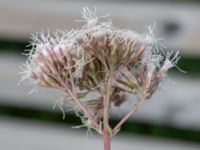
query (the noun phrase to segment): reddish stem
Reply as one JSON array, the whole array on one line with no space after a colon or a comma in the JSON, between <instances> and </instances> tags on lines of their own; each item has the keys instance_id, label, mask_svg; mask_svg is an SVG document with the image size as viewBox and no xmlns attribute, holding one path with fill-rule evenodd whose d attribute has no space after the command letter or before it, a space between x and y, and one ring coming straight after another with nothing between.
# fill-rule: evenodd
<instances>
[{"instance_id":1,"label":"reddish stem","mask_svg":"<svg viewBox=\"0 0 200 150\"><path fill-rule=\"evenodd\" d=\"M119 121L117 125L116 125L112 131L112 135L118 134L117 133L120 129L122 125L123 124L124 124L127 119L137 111L139 107L143 104L146 99L146 93L144 96L140 98L138 102L135 104L134 105L131 111L124 116L121 120L122 121Z\"/></svg>"},{"instance_id":2,"label":"reddish stem","mask_svg":"<svg viewBox=\"0 0 200 150\"><path fill-rule=\"evenodd\" d=\"M109 110L110 98L112 91L112 74L110 78L108 81L107 87L106 90L107 90L104 97L104 107L103 122L103 133L102 133L104 144L104 150L110 150L110 142L111 144L110 138L110 134L108 130L110 128L109 123L109 117L108 112Z\"/></svg>"},{"instance_id":3,"label":"reddish stem","mask_svg":"<svg viewBox=\"0 0 200 150\"><path fill-rule=\"evenodd\" d=\"M104 150L110 150L110 142L111 144L110 140L110 136L108 132L109 131L104 131L102 137L103 135L104 146Z\"/></svg>"}]
</instances>

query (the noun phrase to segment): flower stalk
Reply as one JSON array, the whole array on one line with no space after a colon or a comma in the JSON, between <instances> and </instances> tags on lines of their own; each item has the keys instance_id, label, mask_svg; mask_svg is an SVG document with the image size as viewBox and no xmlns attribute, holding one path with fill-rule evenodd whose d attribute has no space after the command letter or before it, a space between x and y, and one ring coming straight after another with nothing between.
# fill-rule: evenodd
<instances>
[{"instance_id":1,"label":"flower stalk","mask_svg":"<svg viewBox=\"0 0 200 150\"><path fill-rule=\"evenodd\" d=\"M117 134L120 130L121 126L127 121L129 117L133 115L145 101L146 100L146 96L143 96L141 99L140 98L136 104L135 103L132 109L130 109L132 110L128 112L117 124L114 128L113 127L112 134L113 136Z\"/></svg>"},{"instance_id":2,"label":"flower stalk","mask_svg":"<svg viewBox=\"0 0 200 150\"><path fill-rule=\"evenodd\" d=\"M104 149L105 150L110 150L111 146L111 138L107 130L106 132L104 129L103 135Z\"/></svg>"}]
</instances>

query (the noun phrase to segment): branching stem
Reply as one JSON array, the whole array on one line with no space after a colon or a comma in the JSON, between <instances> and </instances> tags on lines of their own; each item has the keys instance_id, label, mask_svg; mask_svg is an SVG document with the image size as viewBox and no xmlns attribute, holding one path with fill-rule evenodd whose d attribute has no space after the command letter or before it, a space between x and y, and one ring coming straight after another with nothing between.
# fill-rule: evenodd
<instances>
[{"instance_id":1,"label":"branching stem","mask_svg":"<svg viewBox=\"0 0 200 150\"><path fill-rule=\"evenodd\" d=\"M70 95L70 96L75 102L79 108L79 109L83 111L84 115L88 118L95 127L96 129L100 129L98 124L96 120L89 112L81 103L79 99L75 96L74 95L70 90L66 92ZM99 132L101 132L100 130Z\"/></svg>"},{"instance_id":2,"label":"branching stem","mask_svg":"<svg viewBox=\"0 0 200 150\"><path fill-rule=\"evenodd\" d=\"M130 116L133 115L144 102L146 99L146 95L144 95L144 97L143 95L135 105L134 103L134 105L130 112L129 112L122 118L120 122L118 122L118 123L114 128L112 134L114 136L119 131L121 127Z\"/></svg>"},{"instance_id":3,"label":"branching stem","mask_svg":"<svg viewBox=\"0 0 200 150\"><path fill-rule=\"evenodd\" d=\"M69 93L69 95L75 102L81 111L83 111L84 115L91 121L92 125L94 125L96 129L98 129L101 130L100 129L95 117L93 117L91 113L82 105L80 101L77 97L75 93L72 93L76 90L73 88L71 91L62 79L60 76L60 82L63 86L64 90L68 95ZM74 83L73 81L72 83L72 87L74 87ZM73 80L72 78L71 80ZM98 131L100 132L102 131Z\"/></svg>"}]
</instances>

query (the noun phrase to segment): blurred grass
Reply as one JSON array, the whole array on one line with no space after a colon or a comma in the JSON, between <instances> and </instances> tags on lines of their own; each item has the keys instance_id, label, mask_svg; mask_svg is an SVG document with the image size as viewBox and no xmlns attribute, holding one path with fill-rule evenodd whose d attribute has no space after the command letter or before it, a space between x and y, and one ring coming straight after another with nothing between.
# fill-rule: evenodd
<instances>
[{"instance_id":1,"label":"blurred grass","mask_svg":"<svg viewBox=\"0 0 200 150\"><path fill-rule=\"evenodd\" d=\"M134 120L136 121L129 121L124 124L121 130L122 133L130 134L141 134L146 136L150 136L159 138L163 138L180 140L190 142L200 143L200 130L184 129L168 126L161 124L154 124L146 123L138 121ZM28 119L46 122L52 123L50 122L66 124L73 126L76 126L81 124L81 123L80 119L76 116L68 113L65 119L62 119L62 112L40 110L27 108L23 107L18 107L7 105L0 104L0 116L14 117L18 117ZM117 123L118 120L112 118L110 122L112 127L113 126Z\"/></svg>"},{"instance_id":2,"label":"blurred grass","mask_svg":"<svg viewBox=\"0 0 200 150\"><path fill-rule=\"evenodd\" d=\"M27 48L25 47L29 44L28 41L20 41L12 40L0 39L0 52L6 53L10 53L20 55L25 51L23 50Z\"/></svg>"},{"instance_id":3,"label":"blurred grass","mask_svg":"<svg viewBox=\"0 0 200 150\"><path fill-rule=\"evenodd\" d=\"M200 74L200 56L199 58L197 57L186 56L182 56L177 65L181 70L186 71L185 77L186 76L199 76ZM172 71L174 73L180 74L183 75L181 71L176 68L171 69L173 70L169 70Z\"/></svg>"},{"instance_id":4,"label":"blurred grass","mask_svg":"<svg viewBox=\"0 0 200 150\"><path fill-rule=\"evenodd\" d=\"M182 56L182 57L178 63L178 67L187 72L186 76L190 75L195 76L199 76L200 74L200 57ZM21 56L24 51L25 48L26 50L28 43L29 45L28 41L24 41L8 40L0 39L0 52L14 54L19 55ZM176 68L172 69L173 74L174 73L183 74Z\"/></svg>"}]
</instances>

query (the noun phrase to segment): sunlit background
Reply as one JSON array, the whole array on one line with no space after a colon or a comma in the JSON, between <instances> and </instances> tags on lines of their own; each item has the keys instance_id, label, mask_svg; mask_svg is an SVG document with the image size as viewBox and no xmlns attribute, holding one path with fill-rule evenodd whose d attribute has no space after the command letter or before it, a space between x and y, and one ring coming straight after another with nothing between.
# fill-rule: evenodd
<instances>
[{"instance_id":1,"label":"sunlit background","mask_svg":"<svg viewBox=\"0 0 200 150\"><path fill-rule=\"evenodd\" d=\"M107 18L101 17L99 21L104 21L111 18L114 25L119 27L132 29L140 33L148 32L147 26L155 26L154 33L158 39L164 39L161 43L170 49L180 51L182 58L177 65L181 70L185 70L188 73L183 73L178 68L171 70L157 93L148 101L144 105L123 127L119 135L112 139L112 146L113 150L130 150L134 149L141 150L200 150L200 42L200 1L196 0L182 0L171 1L159 0L155 1L113 0L52 0L0 0L0 150L80 150L92 149L99 150L103 149L101 137L91 132L84 128L78 129L70 128L81 124L80 120L71 113L66 113L65 120L58 107L52 109L55 102L60 99L60 93L46 89L40 89L32 94L28 94L34 87L27 85L17 85L20 80L19 71L19 65L25 61L26 57L21 54L29 43L31 33L35 33L39 31L46 30L52 32L58 29L65 30L76 29L84 23L76 21L81 19L80 11L85 5L92 9L96 8L98 16L108 16ZM111 124L113 124L127 111L128 103L124 107L120 108L120 113L115 113L111 119Z\"/></svg>"}]
</instances>

